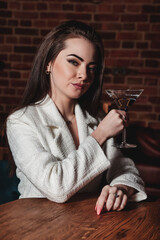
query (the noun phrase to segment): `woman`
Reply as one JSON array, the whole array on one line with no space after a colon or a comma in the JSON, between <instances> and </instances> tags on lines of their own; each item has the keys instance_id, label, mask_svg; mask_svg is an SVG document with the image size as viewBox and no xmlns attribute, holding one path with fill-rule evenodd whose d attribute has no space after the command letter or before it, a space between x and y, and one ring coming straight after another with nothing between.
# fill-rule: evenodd
<instances>
[{"instance_id":1,"label":"woman","mask_svg":"<svg viewBox=\"0 0 160 240\"><path fill-rule=\"evenodd\" d=\"M114 210L121 210L126 206L128 198L137 201L146 199L146 195L142 181L132 161L123 157L120 151L113 147L113 137L122 131L126 122L126 114L124 111L112 110L101 120L97 117L102 86L103 60L103 47L100 39L97 33L90 27L83 23L74 21L68 21L60 25L51 31L46 37L40 47L34 61L30 77L19 109L9 116L7 123L7 135L9 143L17 169L17 175L20 180L19 188L20 198L41 197L45 197L56 202L65 202L78 191L84 192L85 191L89 192L98 191L101 185L103 173L107 170L106 179L106 184L102 189L101 193L96 203L96 212L99 215L104 207L107 211Z\"/></svg>"}]
</instances>

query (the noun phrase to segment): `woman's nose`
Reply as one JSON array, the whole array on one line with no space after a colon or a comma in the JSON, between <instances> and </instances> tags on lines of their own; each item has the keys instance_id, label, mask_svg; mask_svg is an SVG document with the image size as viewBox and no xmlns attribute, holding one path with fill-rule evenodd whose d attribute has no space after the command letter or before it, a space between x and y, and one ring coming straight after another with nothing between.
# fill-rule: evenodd
<instances>
[{"instance_id":1,"label":"woman's nose","mask_svg":"<svg viewBox=\"0 0 160 240\"><path fill-rule=\"evenodd\" d=\"M87 80L87 70L85 69L81 69L80 71L79 69L78 75L78 79L80 79L84 81Z\"/></svg>"}]
</instances>

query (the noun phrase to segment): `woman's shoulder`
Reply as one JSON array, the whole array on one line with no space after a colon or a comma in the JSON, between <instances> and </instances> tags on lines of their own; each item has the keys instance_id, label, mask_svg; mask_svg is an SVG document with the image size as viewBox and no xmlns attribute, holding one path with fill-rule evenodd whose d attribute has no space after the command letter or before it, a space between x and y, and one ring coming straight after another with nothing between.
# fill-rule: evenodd
<instances>
[{"instance_id":1,"label":"woman's shoulder","mask_svg":"<svg viewBox=\"0 0 160 240\"><path fill-rule=\"evenodd\" d=\"M28 107L24 107L16 110L9 115L7 119L7 123L9 121L13 122L16 121L21 121L26 120L32 118L30 117L35 115L36 110L35 106L26 106Z\"/></svg>"}]
</instances>

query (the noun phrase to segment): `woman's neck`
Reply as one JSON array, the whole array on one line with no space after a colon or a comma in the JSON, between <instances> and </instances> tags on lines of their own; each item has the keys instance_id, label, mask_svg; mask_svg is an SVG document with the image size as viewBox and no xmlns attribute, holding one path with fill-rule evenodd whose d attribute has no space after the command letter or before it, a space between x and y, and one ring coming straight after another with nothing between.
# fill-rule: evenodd
<instances>
[{"instance_id":1,"label":"woman's neck","mask_svg":"<svg viewBox=\"0 0 160 240\"><path fill-rule=\"evenodd\" d=\"M75 113L75 100L70 99L66 98L62 99L54 98L54 96L51 97L58 109L61 114L65 120L71 120L73 117Z\"/></svg>"}]
</instances>

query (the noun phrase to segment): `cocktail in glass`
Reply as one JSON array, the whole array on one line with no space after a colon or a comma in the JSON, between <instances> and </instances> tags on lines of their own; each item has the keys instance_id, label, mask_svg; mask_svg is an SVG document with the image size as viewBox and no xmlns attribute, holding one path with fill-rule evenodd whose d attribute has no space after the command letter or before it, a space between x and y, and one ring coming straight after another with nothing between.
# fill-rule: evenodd
<instances>
[{"instance_id":1,"label":"cocktail in glass","mask_svg":"<svg viewBox=\"0 0 160 240\"><path fill-rule=\"evenodd\" d=\"M129 106L133 105L134 103L139 97L143 91L145 89L131 89L123 90L107 89L106 92L110 98L114 101L116 105L119 110L127 111ZM126 128L124 125L124 128L122 132L122 142L119 144L115 144L116 147L121 148L134 148L138 146L134 144L130 144L126 142Z\"/></svg>"}]
</instances>

